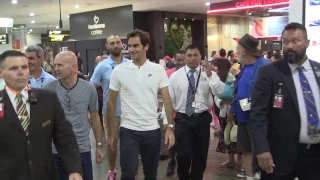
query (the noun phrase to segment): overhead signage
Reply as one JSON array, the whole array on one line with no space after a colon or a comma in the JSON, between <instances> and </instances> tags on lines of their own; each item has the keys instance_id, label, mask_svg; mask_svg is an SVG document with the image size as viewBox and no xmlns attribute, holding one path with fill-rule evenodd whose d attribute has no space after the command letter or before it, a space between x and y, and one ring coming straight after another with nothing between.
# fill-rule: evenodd
<instances>
[{"instance_id":1,"label":"overhead signage","mask_svg":"<svg viewBox=\"0 0 320 180\"><path fill-rule=\"evenodd\" d=\"M320 62L319 54L320 48L320 33L319 35L320 29L320 13L319 15L320 7L320 1L318 0L305 0L304 11L304 23L307 30L308 36L309 41L310 39L310 44L307 50L307 55L309 59L314 60Z\"/></svg>"},{"instance_id":2,"label":"overhead signage","mask_svg":"<svg viewBox=\"0 0 320 180\"><path fill-rule=\"evenodd\" d=\"M10 44L9 43L9 39L8 34L0 34L0 45Z\"/></svg>"},{"instance_id":3,"label":"overhead signage","mask_svg":"<svg viewBox=\"0 0 320 180\"><path fill-rule=\"evenodd\" d=\"M75 14L71 14L69 19L70 25L70 34L72 39L79 40L87 40L100 39L104 39L113 34L115 34L121 37L126 37L129 32L133 29L133 16L132 5L127 5L129 6L125 6L113 8L94 11Z\"/></svg>"},{"instance_id":4,"label":"overhead signage","mask_svg":"<svg viewBox=\"0 0 320 180\"><path fill-rule=\"evenodd\" d=\"M11 18L0 18L0 27L13 27L13 19Z\"/></svg>"},{"instance_id":5,"label":"overhead signage","mask_svg":"<svg viewBox=\"0 0 320 180\"><path fill-rule=\"evenodd\" d=\"M53 30L49 30L51 31L48 31L48 36L51 42L56 42L67 41L70 37L70 32L68 31Z\"/></svg>"},{"instance_id":6,"label":"overhead signage","mask_svg":"<svg viewBox=\"0 0 320 180\"><path fill-rule=\"evenodd\" d=\"M258 8L262 8L265 7L265 8L269 7L284 6L288 6L290 2L290 0L239 0L237 1L230 1L218 3L212 3L210 6L210 10L206 12L209 13L213 13L224 12L241 10Z\"/></svg>"}]
</instances>

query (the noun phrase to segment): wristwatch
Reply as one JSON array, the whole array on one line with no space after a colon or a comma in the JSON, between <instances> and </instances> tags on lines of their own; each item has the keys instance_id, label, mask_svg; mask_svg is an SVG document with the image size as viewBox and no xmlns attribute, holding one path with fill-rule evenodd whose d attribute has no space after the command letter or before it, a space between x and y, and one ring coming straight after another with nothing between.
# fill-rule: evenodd
<instances>
[{"instance_id":1,"label":"wristwatch","mask_svg":"<svg viewBox=\"0 0 320 180\"><path fill-rule=\"evenodd\" d=\"M174 129L174 125L173 124L169 124L166 126L172 129Z\"/></svg>"},{"instance_id":2,"label":"wristwatch","mask_svg":"<svg viewBox=\"0 0 320 180\"><path fill-rule=\"evenodd\" d=\"M98 146L99 146L103 147L103 143L102 142L98 142L97 145Z\"/></svg>"}]
</instances>

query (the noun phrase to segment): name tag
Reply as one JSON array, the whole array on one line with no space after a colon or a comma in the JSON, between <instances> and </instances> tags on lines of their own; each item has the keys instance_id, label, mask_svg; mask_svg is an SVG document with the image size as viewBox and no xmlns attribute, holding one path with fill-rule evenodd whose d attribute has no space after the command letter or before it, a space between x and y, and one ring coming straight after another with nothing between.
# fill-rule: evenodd
<instances>
[{"instance_id":1,"label":"name tag","mask_svg":"<svg viewBox=\"0 0 320 180\"><path fill-rule=\"evenodd\" d=\"M284 99L283 95L275 94L274 96L273 107L275 108L282 109L283 107Z\"/></svg>"},{"instance_id":2,"label":"name tag","mask_svg":"<svg viewBox=\"0 0 320 180\"><path fill-rule=\"evenodd\" d=\"M196 109L199 109L200 107L200 103L195 101L192 103L192 107Z\"/></svg>"},{"instance_id":3,"label":"name tag","mask_svg":"<svg viewBox=\"0 0 320 180\"><path fill-rule=\"evenodd\" d=\"M0 118L4 117L4 103L0 103Z\"/></svg>"}]
</instances>

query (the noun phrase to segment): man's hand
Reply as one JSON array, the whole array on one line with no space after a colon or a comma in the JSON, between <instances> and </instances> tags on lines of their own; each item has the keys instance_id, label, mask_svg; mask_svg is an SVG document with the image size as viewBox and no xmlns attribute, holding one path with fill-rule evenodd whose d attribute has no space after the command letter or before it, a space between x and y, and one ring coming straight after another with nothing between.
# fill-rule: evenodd
<instances>
[{"instance_id":1,"label":"man's hand","mask_svg":"<svg viewBox=\"0 0 320 180\"><path fill-rule=\"evenodd\" d=\"M275 166L273 162L273 160L272 156L270 152L267 152L257 155L257 157L260 168L269 174L269 173L273 173L273 169Z\"/></svg>"},{"instance_id":2,"label":"man's hand","mask_svg":"<svg viewBox=\"0 0 320 180\"><path fill-rule=\"evenodd\" d=\"M97 146L96 149L96 164L101 164L103 162L104 158L104 154L101 146Z\"/></svg>"},{"instance_id":3,"label":"man's hand","mask_svg":"<svg viewBox=\"0 0 320 180\"><path fill-rule=\"evenodd\" d=\"M227 120L226 118L227 123L229 123L233 124L234 120L234 116L233 113L229 112L227 116Z\"/></svg>"},{"instance_id":4,"label":"man's hand","mask_svg":"<svg viewBox=\"0 0 320 180\"><path fill-rule=\"evenodd\" d=\"M206 72L207 76L207 77L211 77L212 74L211 67L207 58L205 58L204 61L203 65L202 65Z\"/></svg>"},{"instance_id":5,"label":"man's hand","mask_svg":"<svg viewBox=\"0 0 320 180\"><path fill-rule=\"evenodd\" d=\"M174 132L172 128L167 128L165 136L165 144L168 144L168 149L170 149L175 143L175 139Z\"/></svg>"},{"instance_id":6,"label":"man's hand","mask_svg":"<svg viewBox=\"0 0 320 180\"><path fill-rule=\"evenodd\" d=\"M78 173L71 173L69 176L69 180L83 180L81 175Z\"/></svg>"},{"instance_id":7,"label":"man's hand","mask_svg":"<svg viewBox=\"0 0 320 180\"><path fill-rule=\"evenodd\" d=\"M107 144L110 148L111 150L115 151L115 149L116 143L115 145L116 142L114 136L108 136L107 139Z\"/></svg>"}]
</instances>

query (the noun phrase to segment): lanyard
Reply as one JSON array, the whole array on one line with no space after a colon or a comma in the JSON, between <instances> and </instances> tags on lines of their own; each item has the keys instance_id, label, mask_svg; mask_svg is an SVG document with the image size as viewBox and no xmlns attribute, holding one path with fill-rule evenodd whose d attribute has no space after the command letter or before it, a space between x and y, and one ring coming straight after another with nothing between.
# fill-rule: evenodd
<instances>
[{"instance_id":1,"label":"lanyard","mask_svg":"<svg viewBox=\"0 0 320 180\"><path fill-rule=\"evenodd\" d=\"M194 97L195 95L196 94L199 83L200 78L201 74L201 67L200 69L197 80L196 86L195 89L191 83L190 78L187 72L186 73L186 68L184 68L185 70L186 75L188 79L189 84L192 90Z\"/></svg>"}]
</instances>

